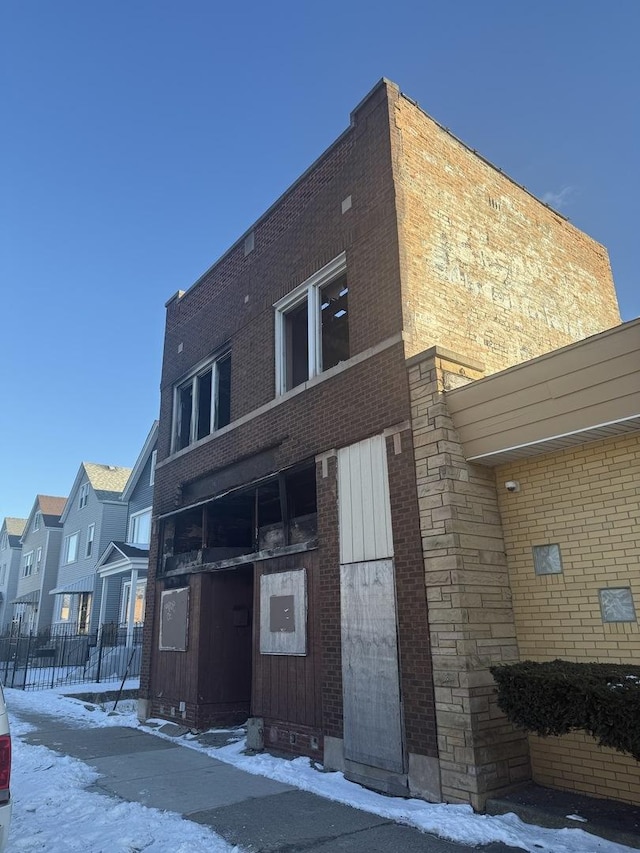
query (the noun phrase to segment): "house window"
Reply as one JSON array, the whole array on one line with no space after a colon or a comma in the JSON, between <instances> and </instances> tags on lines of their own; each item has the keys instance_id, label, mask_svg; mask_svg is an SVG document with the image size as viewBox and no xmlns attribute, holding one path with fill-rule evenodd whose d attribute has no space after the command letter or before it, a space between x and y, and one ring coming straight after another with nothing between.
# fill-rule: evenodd
<instances>
[{"instance_id":1,"label":"house window","mask_svg":"<svg viewBox=\"0 0 640 853\"><path fill-rule=\"evenodd\" d=\"M64 563L70 563L75 562L78 558L79 531L65 537L64 544Z\"/></svg>"},{"instance_id":2,"label":"house window","mask_svg":"<svg viewBox=\"0 0 640 853\"><path fill-rule=\"evenodd\" d=\"M174 402L174 418L173 451L177 451L227 425L230 421L230 398L231 354L227 352L202 366L185 381L176 387Z\"/></svg>"},{"instance_id":3,"label":"house window","mask_svg":"<svg viewBox=\"0 0 640 853\"><path fill-rule=\"evenodd\" d=\"M3 532L2 536L0 539L0 550L5 550L8 546L8 537L6 532Z\"/></svg>"},{"instance_id":4,"label":"house window","mask_svg":"<svg viewBox=\"0 0 640 853\"><path fill-rule=\"evenodd\" d=\"M87 533L86 552L85 556L88 557L92 556L95 531L95 524L88 525Z\"/></svg>"},{"instance_id":5,"label":"house window","mask_svg":"<svg viewBox=\"0 0 640 853\"><path fill-rule=\"evenodd\" d=\"M59 620L65 622L70 621L71 611L71 594L64 594L60 596L60 611Z\"/></svg>"},{"instance_id":6,"label":"house window","mask_svg":"<svg viewBox=\"0 0 640 853\"><path fill-rule=\"evenodd\" d=\"M157 450L152 451L150 469L149 485L154 485L155 479L155 471L157 460Z\"/></svg>"},{"instance_id":7,"label":"house window","mask_svg":"<svg viewBox=\"0 0 640 853\"><path fill-rule=\"evenodd\" d=\"M6 575L7 565L5 564L1 566L0 575L0 585L4 585L6 579Z\"/></svg>"},{"instance_id":8,"label":"house window","mask_svg":"<svg viewBox=\"0 0 640 853\"><path fill-rule=\"evenodd\" d=\"M40 529L41 523L41 519L42 517L40 512L39 511L35 513L34 522L34 531L38 531Z\"/></svg>"},{"instance_id":9,"label":"house window","mask_svg":"<svg viewBox=\"0 0 640 853\"><path fill-rule=\"evenodd\" d=\"M135 514L130 517L129 528L129 534L128 541L132 544L148 546L150 542L151 524L151 508Z\"/></svg>"},{"instance_id":10,"label":"house window","mask_svg":"<svg viewBox=\"0 0 640 853\"><path fill-rule=\"evenodd\" d=\"M146 581L138 581L136 588L136 597L134 611L134 624L142 624L144 620L145 605ZM121 626L128 623L131 589L131 583L130 581L123 584L123 592L120 619Z\"/></svg>"},{"instance_id":11,"label":"house window","mask_svg":"<svg viewBox=\"0 0 640 853\"><path fill-rule=\"evenodd\" d=\"M23 573L23 577L31 576L33 569L33 559L34 555L32 551L24 555Z\"/></svg>"},{"instance_id":12,"label":"house window","mask_svg":"<svg viewBox=\"0 0 640 853\"><path fill-rule=\"evenodd\" d=\"M343 253L274 306L276 311L276 393L282 394L350 358L348 310L348 288L346 270L346 257Z\"/></svg>"},{"instance_id":13,"label":"house window","mask_svg":"<svg viewBox=\"0 0 640 853\"><path fill-rule=\"evenodd\" d=\"M89 483L85 483L80 487L79 497L79 501L78 505L80 509L86 506L88 502L89 492Z\"/></svg>"},{"instance_id":14,"label":"house window","mask_svg":"<svg viewBox=\"0 0 640 853\"><path fill-rule=\"evenodd\" d=\"M43 551L42 547L38 547L36 552L35 573L37 573L40 571L42 560L42 551Z\"/></svg>"}]
</instances>

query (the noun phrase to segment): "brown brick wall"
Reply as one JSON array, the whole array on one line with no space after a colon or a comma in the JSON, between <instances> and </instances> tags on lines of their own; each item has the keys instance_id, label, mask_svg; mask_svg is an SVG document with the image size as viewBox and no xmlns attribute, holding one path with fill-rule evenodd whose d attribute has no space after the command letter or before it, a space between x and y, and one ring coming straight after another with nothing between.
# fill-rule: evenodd
<instances>
[{"instance_id":1,"label":"brown brick wall","mask_svg":"<svg viewBox=\"0 0 640 853\"><path fill-rule=\"evenodd\" d=\"M598 592L603 587L631 587L636 611L640 613L640 541L638 536L640 513L640 435L634 434L597 442L499 467L496 472L519 648L522 659L539 660L610 661L618 663L636 663L640 654L640 626L638 622L604 623L601 616ZM634 759L597 746L595 740L578 733L562 738L530 739L534 778L541 783L640 804L640 785ZM531 546L559 543L563 568L562 574L535 575ZM520 482L520 492L510 494L502 486L508 479Z\"/></svg>"},{"instance_id":2,"label":"brown brick wall","mask_svg":"<svg viewBox=\"0 0 640 853\"><path fill-rule=\"evenodd\" d=\"M618 324L620 320L606 249L527 193L451 135L406 98L397 95L392 120L403 287L404 324L408 357L434 345L450 348L461 355L483 361L489 374Z\"/></svg>"}]
</instances>

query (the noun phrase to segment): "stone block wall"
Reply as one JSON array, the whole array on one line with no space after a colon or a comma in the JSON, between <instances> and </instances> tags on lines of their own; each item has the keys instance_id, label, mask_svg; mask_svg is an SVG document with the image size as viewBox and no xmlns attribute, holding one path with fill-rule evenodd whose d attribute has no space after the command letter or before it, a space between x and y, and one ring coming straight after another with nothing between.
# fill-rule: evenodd
<instances>
[{"instance_id":1,"label":"stone block wall","mask_svg":"<svg viewBox=\"0 0 640 853\"><path fill-rule=\"evenodd\" d=\"M443 799L449 802L467 802L481 810L487 798L529 777L530 771L526 737L514 730L497 707L494 684L489 668L494 664L517 660L518 651L505 553L493 471L467 463L446 407L444 389L481 376L479 365L435 348L408 360L415 465L432 654L439 756Z\"/></svg>"}]
</instances>

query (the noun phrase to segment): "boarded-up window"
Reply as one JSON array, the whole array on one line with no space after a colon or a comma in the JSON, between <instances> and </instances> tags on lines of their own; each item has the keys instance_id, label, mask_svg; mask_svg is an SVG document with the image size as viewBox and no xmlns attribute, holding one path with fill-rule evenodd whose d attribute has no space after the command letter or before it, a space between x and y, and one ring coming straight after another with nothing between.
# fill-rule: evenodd
<instances>
[{"instance_id":1,"label":"boarded-up window","mask_svg":"<svg viewBox=\"0 0 640 853\"><path fill-rule=\"evenodd\" d=\"M306 575L305 569L262 575L260 582L260 654L289 655L306 655L306 618L307 608Z\"/></svg>"},{"instance_id":2,"label":"boarded-up window","mask_svg":"<svg viewBox=\"0 0 640 853\"><path fill-rule=\"evenodd\" d=\"M188 586L176 589L162 591L161 600L159 650L187 651L188 627Z\"/></svg>"}]
</instances>

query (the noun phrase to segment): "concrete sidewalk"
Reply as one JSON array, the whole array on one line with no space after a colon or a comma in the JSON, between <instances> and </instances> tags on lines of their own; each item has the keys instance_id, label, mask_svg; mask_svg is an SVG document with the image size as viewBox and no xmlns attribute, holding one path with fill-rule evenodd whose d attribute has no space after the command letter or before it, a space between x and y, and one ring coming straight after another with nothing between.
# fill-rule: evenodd
<instances>
[{"instance_id":1,"label":"concrete sidewalk","mask_svg":"<svg viewBox=\"0 0 640 853\"><path fill-rule=\"evenodd\" d=\"M49 716L20 711L15 715L36 727L22 738L28 743L43 745L55 751L82 760L102 775L92 789L121 799L180 814L187 819L207 826L231 843L250 853L394 853L463 853L472 849L490 853L504 853L518 849L498 843L473 848L443 840L389 820L262 777L249 774L188 747L127 727L79 728Z\"/></svg>"}]
</instances>

